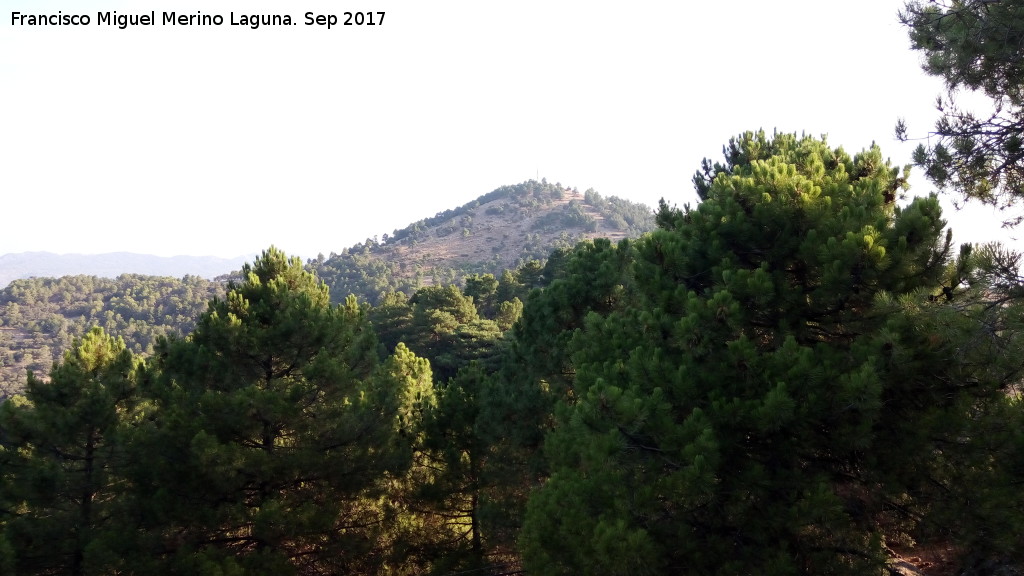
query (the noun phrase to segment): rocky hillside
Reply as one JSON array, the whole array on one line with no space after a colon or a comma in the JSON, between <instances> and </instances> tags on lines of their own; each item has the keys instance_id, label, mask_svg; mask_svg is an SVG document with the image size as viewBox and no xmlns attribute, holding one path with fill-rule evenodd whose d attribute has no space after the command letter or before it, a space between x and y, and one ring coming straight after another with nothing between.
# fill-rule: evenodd
<instances>
[{"instance_id":1,"label":"rocky hillside","mask_svg":"<svg viewBox=\"0 0 1024 576\"><path fill-rule=\"evenodd\" d=\"M554 249L569 247L584 239L602 237L617 240L640 235L654 228L653 210L649 207L615 197L604 197L592 190L582 192L557 184L533 180L512 186L503 186L460 207L442 212L377 239L371 239L335 254L308 263L330 285L335 301L352 293L373 303L381 292L400 290L410 292L423 285L458 283L468 274L490 273L500 275L503 270L516 267L529 260L546 258Z\"/></svg>"}]
</instances>

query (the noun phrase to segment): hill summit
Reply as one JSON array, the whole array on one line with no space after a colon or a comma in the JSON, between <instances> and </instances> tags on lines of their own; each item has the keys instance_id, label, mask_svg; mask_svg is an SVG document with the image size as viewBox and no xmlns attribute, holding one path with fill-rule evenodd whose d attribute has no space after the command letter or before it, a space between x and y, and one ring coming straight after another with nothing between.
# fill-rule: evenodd
<instances>
[{"instance_id":1,"label":"hill summit","mask_svg":"<svg viewBox=\"0 0 1024 576\"><path fill-rule=\"evenodd\" d=\"M640 236L654 228L654 213L650 207L612 196L606 198L591 189L583 192L544 180L531 180L517 185L503 186L460 207L444 211L377 239L368 239L329 257L321 257L308 263L331 288L332 300L341 301L350 293L375 303L381 292L398 291L410 292L423 285L460 283L467 275L489 273L496 275L534 259L545 259L554 250L570 247L582 240L603 237L616 241L623 238Z\"/></svg>"}]
</instances>

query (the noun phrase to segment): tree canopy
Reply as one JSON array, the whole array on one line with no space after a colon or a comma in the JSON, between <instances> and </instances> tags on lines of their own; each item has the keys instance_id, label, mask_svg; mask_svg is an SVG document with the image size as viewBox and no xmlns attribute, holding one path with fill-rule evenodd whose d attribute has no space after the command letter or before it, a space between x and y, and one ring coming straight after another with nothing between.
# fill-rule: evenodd
<instances>
[{"instance_id":1,"label":"tree canopy","mask_svg":"<svg viewBox=\"0 0 1024 576\"><path fill-rule=\"evenodd\" d=\"M1024 433L1021 256L996 245L955 247L935 196L905 200L908 170L886 162L877 146L852 155L815 137L750 132L729 141L719 162L704 161L693 181L701 204L677 208L661 203L654 232L636 239L591 239L501 271L463 270L463 288L435 272L433 285L371 282L333 257L306 264L272 247L225 284L123 276L111 287L88 277L14 282L0 297L6 336L23 340L25 318L68 339L79 325L94 324L45 375L29 374L23 392L0 405L0 574L513 574L893 574L892 554L920 544L954 550L960 566L989 574L1022 560ZM602 221L594 210L617 201L545 184L497 192L484 216L531 212L538 229ZM339 273L377 287L371 305L320 280L316 273ZM456 218L470 236L486 228L476 205L437 218L446 230ZM142 329L161 316L168 322L164 333ZM376 240L348 253L371 257ZM414 246L416 231L387 245Z\"/></svg>"},{"instance_id":2,"label":"tree canopy","mask_svg":"<svg viewBox=\"0 0 1024 576\"><path fill-rule=\"evenodd\" d=\"M937 106L941 115L926 143L918 146L913 160L937 186L1004 209L1024 197L1024 69L1024 3L1019 0L914 0L906 4L899 18L908 29L913 48L924 53L924 71L944 78L949 94L939 97ZM956 95L959 90L979 91L989 97L993 107L990 112L978 112L958 106ZM907 127L901 122L897 126L897 136L906 139ZM1008 223L1020 223L1020 216L1006 219Z\"/></svg>"},{"instance_id":3,"label":"tree canopy","mask_svg":"<svg viewBox=\"0 0 1024 576\"><path fill-rule=\"evenodd\" d=\"M235 571L252 574L373 572L385 563L388 508L378 501L389 477L402 474L411 464L411 445L402 435L405 379L393 360L380 365L376 338L354 297L341 305L331 305L327 286L302 268L302 262L272 248L243 270L244 281L231 284L224 299L215 299L187 339L167 342L157 350L159 375L150 390L161 412L144 438L140 460L149 452L163 455L139 469L139 488L148 494L149 514L159 520L153 528L169 555L163 561L182 573L215 573ZM402 358L416 362L410 353Z\"/></svg>"},{"instance_id":4,"label":"tree canopy","mask_svg":"<svg viewBox=\"0 0 1024 576\"><path fill-rule=\"evenodd\" d=\"M136 389L139 361L127 350L124 341L113 338L97 327L75 342L54 367L47 382L29 374L24 396L4 403L0 412L0 435L4 439L0 454L6 482L2 487L7 506L16 511L4 530L13 550L15 573L85 575L115 571L121 566L120 553L131 534L119 517L125 509L123 474L126 430L135 418L139 398Z\"/></svg>"},{"instance_id":5,"label":"tree canopy","mask_svg":"<svg viewBox=\"0 0 1024 576\"><path fill-rule=\"evenodd\" d=\"M590 314L571 342L575 387L544 447L551 464L551 478L531 496L520 541L530 574L866 574L883 570L883 545L920 535L935 518L929 512L967 499L946 465L970 461L961 445L983 427L977 414L1007 404L1007 392L1022 374L1019 362L994 351L1022 351L1015 311L994 305L975 270L970 249L955 259L937 200L929 196L900 207L894 193L905 184L904 171L887 164L876 147L852 156L815 138L747 132L729 143L724 164L706 166L694 179L703 203L692 209L661 208L658 231L636 242L631 286L636 296L608 314Z\"/></svg>"},{"instance_id":6,"label":"tree canopy","mask_svg":"<svg viewBox=\"0 0 1024 576\"><path fill-rule=\"evenodd\" d=\"M39 378L45 378L52 363L61 359L64 351L70 349L75 338L85 334L97 326L123 339L127 348L136 354L150 354L160 336L188 334L212 297L224 293L224 283L187 275L181 279L133 274L123 274L113 279L82 275L57 278L35 278L16 280L0 291L0 394L12 394L23 388L26 370L32 370Z\"/></svg>"}]
</instances>

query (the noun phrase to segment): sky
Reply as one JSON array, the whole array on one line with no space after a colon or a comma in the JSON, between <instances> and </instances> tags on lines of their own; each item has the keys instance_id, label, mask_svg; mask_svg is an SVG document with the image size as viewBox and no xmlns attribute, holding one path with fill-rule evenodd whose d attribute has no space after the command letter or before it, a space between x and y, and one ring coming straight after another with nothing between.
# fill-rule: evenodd
<instances>
[{"instance_id":1,"label":"sky","mask_svg":"<svg viewBox=\"0 0 1024 576\"><path fill-rule=\"evenodd\" d=\"M912 135L925 136L937 116L933 106L942 81L925 76L896 16L902 1L726 0L699 3L641 0L631 2L424 0L266 2L245 0L0 0L0 254L33 251L85 254L124 251L162 255L248 256L273 245L304 258L326 255L470 201L501 186L539 178L655 206L662 197L672 204L697 203L690 179L704 157L719 159L727 139L749 129L827 135L829 143L854 153L876 142L895 164L908 164L914 144L897 143L892 131L898 118L906 118ZM1000 216L984 208L958 213L947 213L958 241L1009 240L1014 234L999 229ZM306 26L305 12L343 17L344 10L385 13L376 26ZM13 25L12 13L90 15L88 26ZM258 28L231 25L232 15L289 14L296 25ZM181 27L161 24L162 13L222 15L224 25ZM156 24L123 28L98 24L99 11L138 16L154 11ZM928 194L932 186L915 176L913 194Z\"/></svg>"}]
</instances>

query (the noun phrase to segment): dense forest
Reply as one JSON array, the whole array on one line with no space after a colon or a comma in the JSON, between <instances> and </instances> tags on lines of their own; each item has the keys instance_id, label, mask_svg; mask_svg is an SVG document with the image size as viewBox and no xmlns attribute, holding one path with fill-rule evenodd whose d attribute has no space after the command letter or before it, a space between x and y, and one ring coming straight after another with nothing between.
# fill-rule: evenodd
<instances>
[{"instance_id":1,"label":"dense forest","mask_svg":"<svg viewBox=\"0 0 1024 576\"><path fill-rule=\"evenodd\" d=\"M494 271L467 269L406 282L410 270L382 268L379 276L336 280L344 260L432 242L412 227L380 242L305 263L272 247L223 284L121 277L133 291L78 303L82 323L64 326L71 341L45 378L29 372L22 391L0 405L0 574L318 575L331 574L457 575L680 574L699 576L782 575L1008 575L1024 570L1024 285L1021 256L999 245L955 245L936 196L907 198L909 167L893 166L876 145L854 154L815 137L749 131L728 141L720 162L705 161L694 176L697 206L659 205L654 230L634 237L583 239ZM981 50L973 59L1021 57L963 40L986 37L986 26L1023 30L1003 3L910 2L901 16L936 72L957 81L958 51ZM1024 163L1012 133L1002 149L980 149L950 134L960 147L922 148L915 158L938 185L1016 203L1015 168L974 165L988 185L968 187L943 166L955 154ZM17 296L45 305L80 298L51 288L73 279L15 282ZM535 216L523 225L538 231L568 220L585 222L601 199L590 194L559 217ZM483 203L421 222L420 227L462 222L469 238ZM571 206L575 192L532 182L524 188L551 196L551 205ZM1014 89L1004 113L1019 117L1020 73L991 90ZM167 329L122 334L133 320ZM499 188L494 199L513 212L520 206ZM109 317L91 310L114 302L120 309ZM156 306L154 298L172 294L178 304ZM365 287L337 296L348 281Z\"/></svg>"},{"instance_id":2,"label":"dense forest","mask_svg":"<svg viewBox=\"0 0 1024 576\"><path fill-rule=\"evenodd\" d=\"M67 276L60 278L35 278L15 280L0 292L0 391L5 395L24 386L26 369L42 375L70 346L74 338L84 335L93 327L100 327L110 334L118 334L134 354L149 354L160 336L183 335L191 331L197 318L206 309L209 299L224 294L224 282L207 280L194 276L174 278L125 274L112 279L89 276Z\"/></svg>"},{"instance_id":3,"label":"dense forest","mask_svg":"<svg viewBox=\"0 0 1024 576\"><path fill-rule=\"evenodd\" d=\"M1020 562L1024 412L1019 399L1024 339L1016 256L995 246L954 248L935 196L898 203L907 178L874 148L852 156L817 139L748 132L729 143L724 164L706 165L694 180L702 201L696 208L660 206L657 230L632 241L588 240L500 275L472 274L462 283L383 293L373 305L354 296L332 303L330 288L300 261L271 248L213 296L182 336L157 334L145 349L116 335L120 324L93 327L77 337L45 380L30 374L24 390L0 409L3 526L0 567L14 574L395 574L510 573L871 574L890 570L895 554L923 545L944 545L964 567ZM142 311L140 288L120 315L130 321Z\"/></svg>"}]
</instances>

